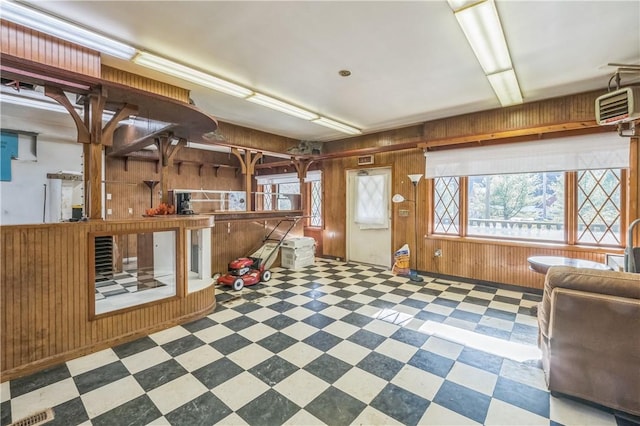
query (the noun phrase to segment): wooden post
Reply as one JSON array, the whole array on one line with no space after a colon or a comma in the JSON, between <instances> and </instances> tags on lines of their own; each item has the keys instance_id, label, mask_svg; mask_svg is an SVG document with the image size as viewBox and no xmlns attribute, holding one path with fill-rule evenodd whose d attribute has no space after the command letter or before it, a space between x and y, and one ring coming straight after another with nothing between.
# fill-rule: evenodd
<instances>
[{"instance_id":1,"label":"wooden post","mask_svg":"<svg viewBox=\"0 0 640 426\"><path fill-rule=\"evenodd\" d=\"M169 198L169 183L170 169L173 164L173 161L177 153L182 147L186 146L186 139L181 138L176 145L172 145L172 135L168 134L164 134L155 139L158 149L160 157L161 167L160 174L162 201L167 204L171 204L171 200Z\"/></svg>"},{"instance_id":2,"label":"wooden post","mask_svg":"<svg viewBox=\"0 0 640 426\"><path fill-rule=\"evenodd\" d=\"M307 176L308 170L313 160L307 160L301 159L297 160L292 158L292 163L297 171L297 175L299 180L300 188L300 204L298 207L299 209L304 210L304 214L310 216L311 212L310 209L310 203L306 202L307 198L307 188L305 184L305 180ZM307 208L307 203L309 206L309 208Z\"/></svg>"},{"instance_id":3,"label":"wooden post","mask_svg":"<svg viewBox=\"0 0 640 426\"><path fill-rule=\"evenodd\" d=\"M244 185L246 205L246 211L254 211L255 207L255 202L252 195L253 178L257 161L264 155L260 152L253 153L248 150L243 151L245 152L244 158L238 149L232 148L231 153L237 157L240 162L241 170L245 177Z\"/></svg>"},{"instance_id":4,"label":"wooden post","mask_svg":"<svg viewBox=\"0 0 640 426\"><path fill-rule=\"evenodd\" d=\"M102 127L102 117L107 97L106 90L102 89L90 94L84 108L84 118L80 116L60 87L45 85L45 95L55 100L67 109L77 127L77 143L83 143L83 151L84 163L83 168L85 203L85 212L90 219L103 219L102 212L103 190L102 191L103 154L104 146L111 146L113 142L113 133L118 122L128 115L137 113L137 106L126 104L118 110L106 125Z\"/></svg>"}]
</instances>

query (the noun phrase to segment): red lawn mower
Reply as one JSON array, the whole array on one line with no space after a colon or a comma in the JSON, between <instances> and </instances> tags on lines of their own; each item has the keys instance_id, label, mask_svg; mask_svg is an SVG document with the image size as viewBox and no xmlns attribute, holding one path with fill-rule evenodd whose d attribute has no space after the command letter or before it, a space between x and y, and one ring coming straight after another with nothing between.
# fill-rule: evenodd
<instances>
[{"instance_id":1,"label":"red lawn mower","mask_svg":"<svg viewBox=\"0 0 640 426\"><path fill-rule=\"evenodd\" d=\"M288 217L279 221L277 224L262 241L261 247L247 257L242 257L229 262L228 271L225 275L215 274L213 278L217 279L217 283L230 286L237 291L241 290L245 286L250 286L262 282L268 282L271 278L271 273L270 268L277 256L278 251L284 240L302 217L303 216ZM278 238L272 237L278 230L283 234Z\"/></svg>"}]
</instances>

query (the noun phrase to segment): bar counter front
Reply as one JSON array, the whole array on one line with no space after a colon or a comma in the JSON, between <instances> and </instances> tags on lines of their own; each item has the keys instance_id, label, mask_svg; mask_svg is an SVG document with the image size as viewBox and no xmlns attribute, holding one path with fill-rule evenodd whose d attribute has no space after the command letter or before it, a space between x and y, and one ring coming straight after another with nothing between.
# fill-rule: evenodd
<instances>
[{"instance_id":1,"label":"bar counter front","mask_svg":"<svg viewBox=\"0 0 640 426\"><path fill-rule=\"evenodd\" d=\"M2 312L1 380L6 381L93 352L129 341L179 323L207 315L215 308L215 287L211 277L211 233L214 223L214 216L167 216L144 218L139 220L70 222L49 224L2 226L1 300Z\"/></svg>"}]
</instances>

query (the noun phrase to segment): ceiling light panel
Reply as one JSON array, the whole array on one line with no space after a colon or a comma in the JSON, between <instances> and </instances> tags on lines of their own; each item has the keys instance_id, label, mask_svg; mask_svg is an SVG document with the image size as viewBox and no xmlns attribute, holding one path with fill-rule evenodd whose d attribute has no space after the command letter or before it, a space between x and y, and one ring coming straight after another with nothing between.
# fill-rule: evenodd
<instances>
[{"instance_id":1,"label":"ceiling light panel","mask_svg":"<svg viewBox=\"0 0 640 426\"><path fill-rule=\"evenodd\" d=\"M1 14L2 19L54 36L100 52L108 55L127 60L131 59L137 51L135 47L122 43L76 25L27 7L18 3L2 0L0 4Z\"/></svg>"},{"instance_id":2,"label":"ceiling light panel","mask_svg":"<svg viewBox=\"0 0 640 426\"><path fill-rule=\"evenodd\" d=\"M344 133L352 135L358 135L362 133L360 129L329 119L325 117L321 117L312 121L314 123L343 132Z\"/></svg>"},{"instance_id":3,"label":"ceiling light panel","mask_svg":"<svg viewBox=\"0 0 640 426\"><path fill-rule=\"evenodd\" d=\"M256 93L246 99L249 101L287 114L306 120L313 120L319 118L318 114L316 114L298 107L260 93Z\"/></svg>"},{"instance_id":4,"label":"ceiling light panel","mask_svg":"<svg viewBox=\"0 0 640 426\"><path fill-rule=\"evenodd\" d=\"M487 0L462 9L453 11L480 64L486 74L491 74L508 69L512 68L512 65L507 45L494 2L493 0Z\"/></svg>"},{"instance_id":5,"label":"ceiling light panel","mask_svg":"<svg viewBox=\"0 0 640 426\"><path fill-rule=\"evenodd\" d=\"M158 56L147 52L141 52L132 60L137 64L192 82L196 84L216 90L236 97L245 98L252 95L253 91L247 88L186 66Z\"/></svg>"},{"instance_id":6,"label":"ceiling light panel","mask_svg":"<svg viewBox=\"0 0 640 426\"><path fill-rule=\"evenodd\" d=\"M502 106L507 106L524 103L515 73L512 69L489 75L487 77L492 87Z\"/></svg>"}]
</instances>

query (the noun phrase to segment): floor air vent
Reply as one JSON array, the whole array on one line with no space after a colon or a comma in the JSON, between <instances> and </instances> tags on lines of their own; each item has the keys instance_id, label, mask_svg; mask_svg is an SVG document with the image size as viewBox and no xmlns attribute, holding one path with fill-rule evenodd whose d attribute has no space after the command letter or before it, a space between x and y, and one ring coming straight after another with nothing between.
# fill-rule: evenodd
<instances>
[{"instance_id":1,"label":"floor air vent","mask_svg":"<svg viewBox=\"0 0 640 426\"><path fill-rule=\"evenodd\" d=\"M19 420L12 423L8 426L36 426L43 425L54 419L54 414L52 409L46 409L48 410L41 411Z\"/></svg>"}]
</instances>

